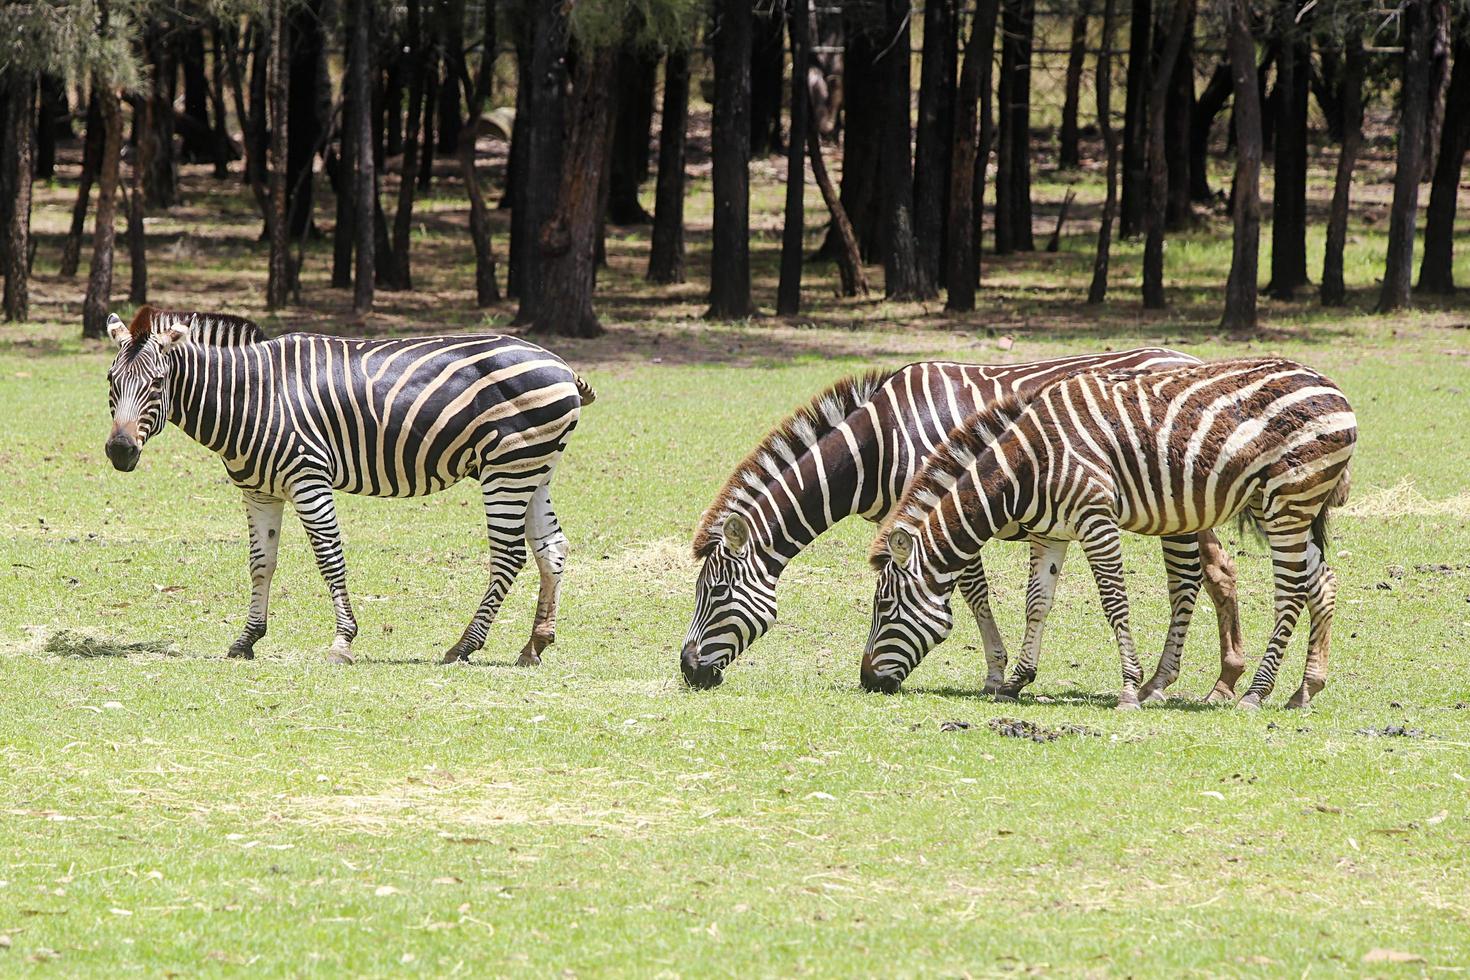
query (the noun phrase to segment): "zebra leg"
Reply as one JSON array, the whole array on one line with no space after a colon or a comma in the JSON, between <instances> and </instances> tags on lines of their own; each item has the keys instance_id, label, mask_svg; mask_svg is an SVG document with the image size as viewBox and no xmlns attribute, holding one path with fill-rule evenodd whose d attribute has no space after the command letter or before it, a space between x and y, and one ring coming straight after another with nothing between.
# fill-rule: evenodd
<instances>
[{"instance_id":1,"label":"zebra leg","mask_svg":"<svg viewBox=\"0 0 1470 980\"><path fill-rule=\"evenodd\" d=\"M517 659L517 666L539 666L542 652L555 641L555 628L562 573L569 548L551 505L549 482L540 487L533 496L527 512L527 526L526 541L537 564L540 580L535 618L530 638Z\"/></svg>"},{"instance_id":2,"label":"zebra leg","mask_svg":"<svg viewBox=\"0 0 1470 980\"><path fill-rule=\"evenodd\" d=\"M1030 542L1030 554L1026 609L1027 623L1020 653L1009 680L997 691L997 697L1007 700L1015 700L1022 689L1034 680L1038 666L1042 632L1053 601L1068 542L1037 539Z\"/></svg>"},{"instance_id":3,"label":"zebra leg","mask_svg":"<svg viewBox=\"0 0 1470 980\"><path fill-rule=\"evenodd\" d=\"M270 585L277 565L277 556L284 505L283 499L246 491L244 495L249 531L249 568L251 580L251 597L246 624L239 638L232 643L227 654L228 658L254 659L253 645L266 634Z\"/></svg>"},{"instance_id":4,"label":"zebra leg","mask_svg":"<svg viewBox=\"0 0 1470 980\"><path fill-rule=\"evenodd\" d=\"M1092 569L1105 614L1114 631L1122 664L1123 683L1118 702L1118 710L1130 710L1139 708L1137 688L1142 675L1129 625L1129 611L1122 567L1120 534L1117 525L1110 521L1090 528L1082 543Z\"/></svg>"},{"instance_id":5,"label":"zebra leg","mask_svg":"<svg viewBox=\"0 0 1470 980\"><path fill-rule=\"evenodd\" d=\"M988 599L988 584L982 562L978 556L962 573L957 583L957 588L973 614L981 633L987 665L987 675L982 690L983 694L994 694L1003 684L1007 658L1004 641L997 627Z\"/></svg>"},{"instance_id":6,"label":"zebra leg","mask_svg":"<svg viewBox=\"0 0 1470 980\"><path fill-rule=\"evenodd\" d=\"M311 485L293 490L292 500L305 529L318 567L331 595L335 616L335 637L325 657L331 664L352 664L351 644L358 630L346 587L346 567L331 486Z\"/></svg>"},{"instance_id":7,"label":"zebra leg","mask_svg":"<svg viewBox=\"0 0 1470 980\"><path fill-rule=\"evenodd\" d=\"M1288 532L1268 528L1267 533L1272 552L1275 587L1275 625L1266 650L1246 694L1238 703L1239 709L1256 710L1273 689L1280 663L1308 596L1316 584L1321 566L1319 553L1309 540L1309 529L1303 525Z\"/></svg>"},{"instance_id":8,"label":"zebra leg","mask_svg":"<svg viewBox=\"0 0 1470 980\"><path fill-rule=\"evenodd\" d=\"M508 489L497 476L487 475L481 479L482 495L491 552L491 575L490 582L476 612L460 638L444 655L441 662L445 664L469 660L470 655L483 647L490 627L507 593L526 561L527 509L534 488L521 492Z\"/></svg>"},{"instance_id":9,"label":"zebra leg","mask_svg":"<svg viewBox=\"0 0 1470 980\"><path fill-rule=\"evenodd\" d=\"M1214 531L1204 531L1197 535L1203 567L1203 584L1210 597L1216 615L1220 649L1220 674L1212 690L1205 698L1206 703L1228 702L1234 698L1235 685L1245 669L1246 664L1244 643L1240 623L1236 589L1236 569L1233 560L1223 549Z\"/></svg>"},{"instance_id":10,"label":"zebra leg","mask_svg":"<svg viewBox=\"0 0 1470 980\"><path fill-rule=\"evenodd\" d=\"M1161 539L1171 610L1171 620L1163 652L1155 673L1139 692L1142 703L1164 700L1166 688L1177 680L1188 629L1195 607L1201 582L1200 546L1195 535L1167 536Z\"/></svg>"},{"instance_id":11,"label":"zebra leg","mask_svg":"<svg viewBox=\"0 0 1470 980\"><path fill-rule=\"evenodd\" d=\"M1306 708L1314 697L1325 687L1330 641L1330 630L1334 613L1337 588L1336 576L1326 564L1321 564L1318 577L1307 597L1307 605L1310 616L1310 628L1305 672L1302 685L1287 703L1287 708Z\"/></svg>"}]
</instances>

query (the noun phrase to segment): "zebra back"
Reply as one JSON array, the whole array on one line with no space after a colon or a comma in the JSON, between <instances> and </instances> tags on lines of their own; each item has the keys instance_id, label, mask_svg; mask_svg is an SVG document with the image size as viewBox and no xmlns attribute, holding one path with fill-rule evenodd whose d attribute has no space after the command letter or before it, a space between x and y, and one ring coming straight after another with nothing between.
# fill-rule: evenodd
<instances>
[{"instance_id":1,"label":"zebra back","mask_svg":"<svg viewBox=\"0 0 1470 980\"><path fill-rule=\"evenodd\" d=\"M193 311L172 311L160 310L146 304L138 309L129 328L135 339L155 331L181 327L187 330L192 343L202 346L241 347L264 342L271 339L255 322L247 318L221 313Z\"/></svg>"}]
</instances>

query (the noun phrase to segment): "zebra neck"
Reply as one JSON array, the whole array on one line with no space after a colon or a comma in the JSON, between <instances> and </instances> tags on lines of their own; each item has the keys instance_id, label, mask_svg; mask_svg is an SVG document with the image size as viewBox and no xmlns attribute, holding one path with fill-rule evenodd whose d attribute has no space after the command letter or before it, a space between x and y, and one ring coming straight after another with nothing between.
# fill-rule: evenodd
<instances>
[{"instance_id":1,"label":"zebra neck","mask_svg":"<svg viewBox=\"0 0 1470 980\"><path fill-rule=\"evenodd\" d=\"M768 552L783 566L839 522L856 514L868 514L881 491L877 462L875 448L859 443L860 457L855 457L849 445L849 435L845 425L829 433L768 479L764 487L751 491L746 517L768 528Z\"/></svg>"},{"instance_id":2,"label":"zebra neck","mask_svg":"<svg viewBox=\"0 0 1470 980\"><path fill-rule=\"evenodd\" d=\"M221 452L229 442L233 431L244 422L243 414L227 410L221 393L231 388L236 368L236 349L187 343L170 352L168 420L195 441L215 452Z\"/></svg>"}]
</instances>

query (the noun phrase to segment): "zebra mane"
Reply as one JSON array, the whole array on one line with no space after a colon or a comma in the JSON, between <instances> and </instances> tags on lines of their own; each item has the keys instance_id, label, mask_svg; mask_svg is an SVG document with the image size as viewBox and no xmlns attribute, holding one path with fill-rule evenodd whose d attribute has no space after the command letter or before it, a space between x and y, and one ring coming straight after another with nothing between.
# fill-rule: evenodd
<instances>
[{"instance_id":1,"label":"zebra mane","mask_svg":"<svg viewBox=\"0 0 1470 980\"><path fill-rule=\"evenodd\" d=\"M843 422L849 414L871 399L878 389L893 375L893 371L871 371L840 379L776 425L735 469L699 522L693 541L693 552L696 560L706 557L720 543L716 531L729 507L734 501L750 499L751 490L764 486L767 480L792 463L809 448Z\"/></svg>"},{"instance_id":2,"label":"zebra mane","mask_svg":"<svg viewBox=\"0 0 1470 980\"><path fill-rule=\"evenodd\" d=\"M1012 393L1004 396L976 410L955 426L927 458L881 526L869 554L869 564L880 571L889 560L888 537L892 529L901 523L922 525L942 498L997 438L1027 410L1027 405Z\"/></svg>"},{"instance_id":3,"label":"zebra mane","mask_svg":"<svg viewBox=\"0 0 1470 980\"><path fill-rule=\"evenodd\" d=\"M130 333L135 342L145 339L154 331L179 326L188 328L191 342L201 346L246 346L271 339L256 323L246 318L220 313L185 311L163 311L146 304L138 309L129 327Z\"/></svg>"}]
</instances>

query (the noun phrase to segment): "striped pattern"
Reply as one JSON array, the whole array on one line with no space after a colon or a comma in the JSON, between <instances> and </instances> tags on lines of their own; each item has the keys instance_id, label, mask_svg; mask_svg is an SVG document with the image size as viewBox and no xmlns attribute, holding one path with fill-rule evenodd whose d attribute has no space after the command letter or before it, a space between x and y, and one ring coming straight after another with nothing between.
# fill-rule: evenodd
<instances>
[{"instance_id":1,"label":"striped pattern","mask_svg":"<svg viewBox=\"0 0 1470 980\"><path fill-rule=\"evenodd\" d=\"M492 552L490 583L470 623L443 661L464 660L481 647L500 604L531 550L540 572L541 586L535 623L519 662L535 664L554 637L556 610L567 545L551 505L548 482L591 391L556 355L516 337L480 336L364 341L298 333L264 341L235 318L159 314L145 308L129 327L113 316L109 327L120 348L108 377L114 428L106 449L116 468L131 470L144 443L168 421L220 456L231 479L244 493L249 529L252 594L247 624L229 655L249 658L265 629L284 503L293 504L307 532L316 561L332 595L337 628L328 659L347 663L357 628L347 591L345 564L333 498L334 490L380 497L411 497L436 492L470 476L479 481Z\"/></svg>"},{"instance_id":2,"label":"striped pattern","mask_svg":"<svg viewBox=\"0 0 1470 980\"><path fill-rule=\"evenodd\" d=\"M1241 706L1254 708L1271 692L1284 648L1304 607L1312 617L1305 679L1290 705L1303 706L1324 687L1336 582L1324 559L1326 513L1346 499L1346 477L1356 438L1356 418L1339 388L1310 368L1278 358L1225 362L1153 372L1074 376L1046 389L1024 406L1017 399L994 404L965 422L913 482L880 533L872 558L879 572L872 628L863 660L865 683L880 689L893 689L950 630L949 598L984 542L994 537L1029 537L1036 555L1028 597L1044 619L1068 541L1080 541L1092 568L1124 665L1120 707L1137 706L1140 671L1129 626L1121 559L1120 530L1165 537L1193 534L1240 516L1256 524L1270 545L1275 579L1276 621L1262 661ZM1037 649L1028 645L1000 693L1013 697L1035 677ZM1160 673L1178 674L1177 649L1172 663L1160 663Z\"/></svg>"},{"instance_id":3,"label":"striped pattern","mask_svg":"<svg viewBox=\"0 0 1470 980\"><path fill-rule=\"evenodd\" d=\"M776 585L787 563L830 527L852 514L877 522L887 515L929 455L974 409L1005 400L1028 399L1054 382L1077 371L1148 370L1198 363L1197 359L1167 349L1151 348L1104 354L1076 356L1016 365L981 365L923 361L889 374L868 374L842 380L785 419L741 462L701 519L694 540L695 557L703 563L696 584L695 610L681 653L681 667L688 683L706 687L719 684L725 667L772 626L776 618ZM1220 627L1222 666L1215 693L1229 698L1244 663L1234 599L1234 569L1212 534L1167 541L1164 551L1172 582L1181 582L1168 642L1181 644L1202 576L1210 589ZM987 691L1003 683L1007 654L989 606L985 571L977 553L958 584L982 631L987 663Z\"/></svg>"}]
</instances>

